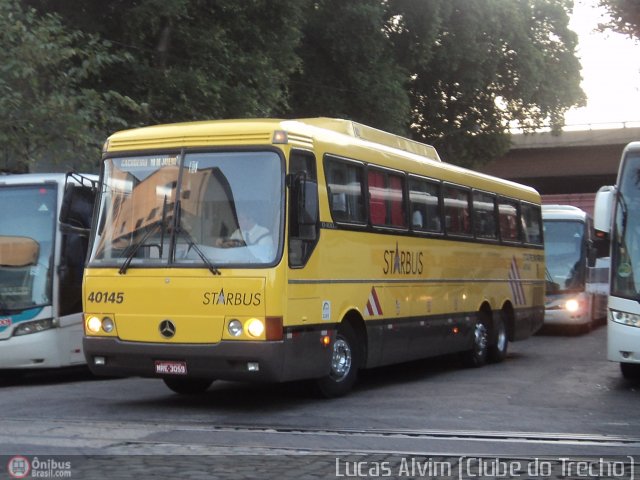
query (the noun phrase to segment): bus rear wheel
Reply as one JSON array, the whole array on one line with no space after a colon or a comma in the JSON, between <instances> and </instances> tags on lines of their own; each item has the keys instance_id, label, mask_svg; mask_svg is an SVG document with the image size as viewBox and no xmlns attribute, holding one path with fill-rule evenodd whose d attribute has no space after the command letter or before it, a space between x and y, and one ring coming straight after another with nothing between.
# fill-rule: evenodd
<instances>
[{"instance_id":1,"label":"bus rear wheel","mask_svg":"<svg viewBox=\"0 0 640 480\"><path fill-rule=\"evenodd\" d=\"M209 388L214 381L211 379L189 378L162 378L167 387L176 393L186 395L192 395L204 393Z\"/></svg>"},{"instance_id":2,"label":"bus rear wheel","mask_svg":"<svg viewBox=\"0 0 640 480\"><path fill-rule=\"evenodd\" d=\"M496 363L501 362L506 358L508 347L508 336L505 322L501 315L496 320L494 327L493 340L494 343L489 347L488 356L489 361Z\"/></svg>"},{"instance_id":3,"label":"bus rear wheel","mask_svg":"<svg viewBox=\"0 0 640 480\"><path fill-rule=\"evenodd\" d=\"M326 398L332 398L342 396L350 391L356 380L358 370L360 366L360 353L357 335L351 326L347 322L338 328L336 338L333 343L331 359L330 371L328 375L317 380L316 384L320 394Z\"/></svg>"}]
</instances>

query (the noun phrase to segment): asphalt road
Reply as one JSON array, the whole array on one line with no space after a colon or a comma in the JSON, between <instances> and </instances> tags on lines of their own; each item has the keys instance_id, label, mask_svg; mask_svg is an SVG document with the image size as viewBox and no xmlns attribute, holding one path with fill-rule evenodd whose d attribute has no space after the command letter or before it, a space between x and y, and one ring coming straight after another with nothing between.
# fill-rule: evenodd
<instances>
[{"instance_id":1,"label":"asphalt road","mask_svg":"<svg viewBox=\"0 0 640 480\"><path fill-rule=\"evenodd\" d=\"M95 472L111 472L110 478L183 478L188 471L190 478L297 478L378 477L407 478L631 478L636 460L640 463L639 400L640 384L623 380L617 365L605 360L605 327L584 335L546 334L510 345L507 361L477 369L465 369L455 356L365 371L353 392L345 398L327 400L316 398L307 384L263 385L217 382L203 396L178 396L154 379L96 379L81 371L30 375L0 379L0 461L9 462L19 454L38 467L52 467L45 460L71 460L70 478L103 478ZM578 458L601 469L579 470ZM51 476L62 477L60 467Z\"/></svg>"}]
</instances>

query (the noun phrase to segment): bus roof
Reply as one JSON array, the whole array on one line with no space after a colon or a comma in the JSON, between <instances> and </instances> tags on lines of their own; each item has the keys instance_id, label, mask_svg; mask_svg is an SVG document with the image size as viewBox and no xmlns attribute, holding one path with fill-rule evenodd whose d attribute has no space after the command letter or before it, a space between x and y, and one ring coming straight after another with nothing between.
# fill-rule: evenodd
<instances>
[{"instance_id":1,"label":"bus roof","mask_svg":"<svg viewBox=\"0 0 640 480\"><path fill-rule=\"evenodd\" d=\"M36 184L50 182L64 182L66 174L62 173L27 173L23 174L16 174L0 175L0 185L32 184Z\"/></svg>"},{"instance_id":2,"label":"bus roof","mask_svg":"<svg viewBox=\"0 0 640 480\"><path fill-rule=\"evenodd\" d=\"M626 145L624 150L626 151L630 150L635 151L640 150L640 141L634 141L632 142L631 142Z\"/></svg>"},{"instance_id":3,"label":"bus roof","mask_svg":"<svg viewBox=\"0 0 640 480\"><path fill-rule=\"evenodd\" d=\"M67 173L26 173L22 174L14 174L0 175L0 186L5 185L39 184L55 182L64 185L67 177ZM70 176L72 177L75 175L94 181L98 181L98 176L94 174L82 174L74 174Z\"/></svg>"},{"instance_id":4,"label":"bus roof","mask_svg":"<svg viewBox=\"0 0 640 480\"><path fill-rule=\"evenodd\" d=\"M110 136L105 145L105 153L168 149L187 147L242 145L251 146L284 143L301 148L312 149L322 144L333 149L331 153L349 158L349 153L356 151L366 153L366 158L375 158L376 164L466 185L520 198L536 203L540 202L539 194L533 188L443 162L433 146L422 143L348 120L323 117L296 119L242 119L201 121L151 126L117 132ZM285 132L286 136L276 139L275 132ZM362 162L365 158L354 157Z\"/></svg>"},{"instance_id":5,"label":"bus roof","mask_svg":"<svg viewBox=\"0 0 640 480\"><path fill-rule=\"evenodd\" d=\"M542 205L542 215L544 220L563 220L586 221L589 215L583 210L577 207L570 205Z\"/></svg>"}]
</instances>

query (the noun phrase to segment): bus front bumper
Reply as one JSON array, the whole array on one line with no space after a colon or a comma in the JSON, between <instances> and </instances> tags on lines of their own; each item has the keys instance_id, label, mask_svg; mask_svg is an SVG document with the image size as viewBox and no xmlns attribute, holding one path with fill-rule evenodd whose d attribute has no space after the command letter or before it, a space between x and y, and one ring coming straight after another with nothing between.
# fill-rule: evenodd
<instances>
[{"instance_id":1,"label":"bus front bumper","mask_svg":"<svg viewBox=\"0 0 640 480\"><path fill-rule=\"evenodd\" d=\"M545 311L544 324L547 325L564 325L568 326L573 325L587 325L591 323L591 318L589 314L585 313L581 313L577 314L570 312L565 309L556 309L554 310L550 309Z\"/></svg>"},{"instance_id":2,"label":"bus front bumper","mask_svg":"<svg viewBox=\"0 0 640 480\"><path fill-rule=\"evenodd\" d=\"M322 345L317 336L309 333L304 333L293 338L280 341L222 341L216 344L181 344L128 342L112 337L84 337L83 346L87 362L92 372L97 375L114 376L166 377L166 374L156 373L156 362L182 362L186 367L186 375L177 375L198 378L241 381L261 381L278 382L321 377L329 373L332 348Z\"/></svg>"},{"instance_id":3,"label":"bus front bumper","mask_svg":"<svg viewBox=\"0 0 640 480\"><path fill-rule=\"evenodd\" d=\"M0 369L27 369L57 368L65 365L61 354L60 337L60 332L56 328L21 336L13 336L5 340L0 341Z\"/></svg>"},{"instance_id":4,"label":"bus front bumper","mask_svg":"<svg viewBox=\"0 0 640 480\"><path fill-rule=\"evenodd\" d=\"M611 361L625 363L635 363L640 364L640 328L621 324L613 321L609 317L607 325L607 358Z\"/></svg>"},{"instance_id":5,"label":"bus front bumper","mask_svg":"<svg viewBox=\"0 0 640 480\"><path fill-rule=\"evenodd\" d=\"M544 325L550 325L583 326L592 323L592 303L591 296L581 292L580 293L568 294L547 295L545 303L545 310Z\"/></svg>"}]
</instances>

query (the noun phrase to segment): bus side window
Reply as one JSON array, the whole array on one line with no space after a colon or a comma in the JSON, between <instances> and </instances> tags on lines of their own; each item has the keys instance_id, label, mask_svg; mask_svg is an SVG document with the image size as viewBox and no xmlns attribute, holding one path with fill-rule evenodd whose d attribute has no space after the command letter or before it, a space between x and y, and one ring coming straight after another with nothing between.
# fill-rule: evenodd
<instances>
[{"instance_id":1,"label":"bus side window","mask_svg":"<svg viewBox=\"0 0 640 480\"><path fill-rule=\"evenodd\" d=\"M397 173L388 172L376 169L369 169L368 174L369 214L372 225L381 226L406 227L404 191L404 176Z\"/></svg>"},{"instance_id":2,"label":"bus side window","mask_svg":"<svg viewBox=\"0 0 640 480\"><path fill-rule=\"evenodd\" d=\"M472 235L470 217L469 196L469 189L461 187L451 186L446 186L444 192L444 202L447 234L462 235Z\"/></svg>"},{"instance_id":3,"label":"bus side window","mask_svg":"<svg viewBox=\"0 0 640 480\"><path fill-rule=\"evenodd\" d=\"M442 232L442 226L440 218L440 183L433 181L428 181L420 178L410 177L409 182L409 194L411 217L411 226L414 231L419 231L439 233Z\"/></svg>"},{"instance_id":4,"label":"bus side window","mask_svg":"<svg viewBox=\"0 0 640 480\"><path fill-rule=\"evenodd\" d=\"M473 212L474 228L476 237L486 239L497 239L497 228L495 212L496 200L495 195L484 192L474 191L473 196Z\"/></svg>"},{"instance_id":5,"label":"bus side window","mask_svg":"<svg viewBox=\"0 0 640 480\"><path fill-rule=\"evenodd\" d=\"M515 201L501 198L499 202L499 217L500 233L502 241L515 242L520 241L520 230L518 222L518 203Z\"/></svg>"},{"instance_id":6,"label":"bus side window","mask_svg":"<svg viewBox=\"0 0 640 480\"><path fill-rule=\"evenodd\" d=\"M521 206L522 221L524 232L525 242L528 243L540 245L543 243L542 238L542 230L541 209L538 205L534 205L522 203Z\"/></svg>"},{"instance_id":7,"label":"bus side window","mask_svg":"<svg viewBox=\"0 0 640 480\"><path fill-rule=\"evenodd\" d=\"M384 173L377 171L369 171L368 176L369 206L369 212L372 225L385 225L387 217L386 213L385 196L385 184Z\"/></svg>"},{"instance_id":8,"label":"bus side window","mask_svg":"<svg viewBox=\"0 0 640 480\"><path fill-rule=\"evenodd\" d=\"M331 213L334 221L339 222L365 224L365 214L363 198L363 166L359 163L340 160L327 156L325 160L325 173L327 185L327 191Z\"/></svg>"}]
</instances>

